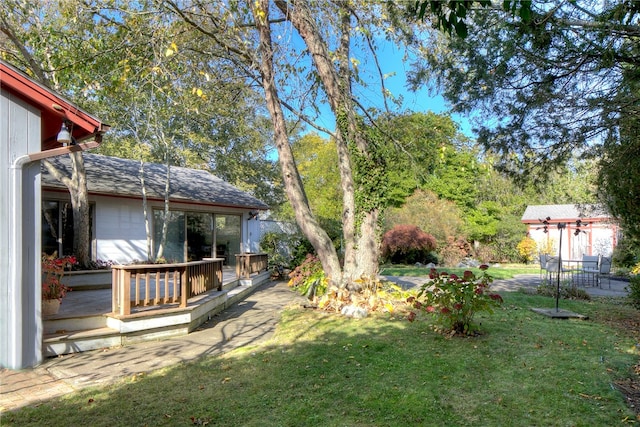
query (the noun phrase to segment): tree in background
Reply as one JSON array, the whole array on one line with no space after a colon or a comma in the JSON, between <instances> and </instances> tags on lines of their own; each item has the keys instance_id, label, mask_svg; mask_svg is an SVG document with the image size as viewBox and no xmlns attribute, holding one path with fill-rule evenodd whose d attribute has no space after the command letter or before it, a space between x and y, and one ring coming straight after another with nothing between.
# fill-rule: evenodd
<instances>
[{"instance_id":1,"label":"tree in background","mask_svg":"<svg viewBox=\"0 0 640 427\"><path fill-rule=\"evenodd\" d=\"M510 13L505 13L484 1L456 2L417 2L412 12L421 17L435 16L436 26L462 37L439 37L440 49L423 49L424 66L416 68L415 85L426 84L441 88L455 111L475 116L480 142L498 156L498 167L528 181L537 177L544 181L557 166L563 167L573 158L602 160L603 173L600 178L600 195L613 213L621 217L631 231L638 222L633 210L621 207L635 205L637 192L615 185L618 171L638 172L638 163L631 160L634 150L625 139L635 137L636 131L629 122L637 119L640 75L637 71L640 54L637 35L640 7L638 3L623 0L609 1L584 0L558 3L554 8L542 2L508 1L503 3Z\"/></svg>"},{"instance_id":2,"label":"tree in background","mask_svg":"<svg viewBox=\"0 0 640 427\"><path fill-rule=\"evenodd\" d=\"M464 231L464 222L460 215L460 210L454 202L439 198L435 193L425 190L417 190L414 194L409 197L403 206L389 209L385 216L385 229L389 230L397 226L405 224L415 225L425 232L431 235L436 239L439 248L446 244L448 237L462 238L466 240L467 237Z\"/></svg>"},{"instance_id":3,"label":"tree in background","mask_svg":"<svg viewBox=\"0 0 640 427\"><path fill-rule=\"evenodd\" d=\"M82 73L85 69L83 61L88 60L95 52L94 47L79 37L66 37L69 19L75 22L74 30L80 33L91 30L91 16L76 10L73 4L52 5L47 2L29 2L7 1L0 4L0 53L2 57L26 72L42 84L62 94L73 94L83 89ZM42 160L43 164L51 174L68 188L72 206L74 230L73 239L73 252L80 267L85 268L91 265L90 248L90 227L88 193L82 152L70 153L71 167L70 175L57 169L48 160ZM82 108L87 104L80 101L77 96L72 98ZM96 37L100 33L100 29L96 29Z\"/></svg>"},{"instance_id":4,"label":"tree in background","mask_svg":"<svg viewBox=\"0 0 640 427\"><path fill-rule=\"evenodd\" d=\"M341 236L342 192L338 167L338 158L335 144L315 133L311 133L300 137L293 142L293 151L303 184L311 209L318 218L320 223L334 241L339 241ZM294 216L292 211L290 217Z\"/></svg>"}]
</instances>

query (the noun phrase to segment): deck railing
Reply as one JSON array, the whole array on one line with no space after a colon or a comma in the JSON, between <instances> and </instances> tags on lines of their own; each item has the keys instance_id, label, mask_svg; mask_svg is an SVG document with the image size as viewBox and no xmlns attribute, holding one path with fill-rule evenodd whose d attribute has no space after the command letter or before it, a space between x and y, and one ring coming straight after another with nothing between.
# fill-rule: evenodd
<instances>
[{"instance_id":1,"label":"deck railing","mask_svg":"<svg viewBox=\"0 0 640 427\"><path fill-rule=\"evenodd\" d=\"M236 275L238 279L243 278L248 279L251 274L268 270L268 255L264 253L243 253L241 254L236 254Z\"/></svg>"},{"instance_id":2,"label":"deck railing","mask_svg":"<svg viewBox=\"0 0 640 427\"><path fill-rule=\"evenodd\" d=\"M117 265L112 266L112 312L123 316L130 315L133 307L137 308L159 306L167 304L179 304L179 307L186 307L188 298L195 296L214 289L222 290L222 259L209 258L204 260L183 263L165 264Z\"/></svg>"}]
</instances>

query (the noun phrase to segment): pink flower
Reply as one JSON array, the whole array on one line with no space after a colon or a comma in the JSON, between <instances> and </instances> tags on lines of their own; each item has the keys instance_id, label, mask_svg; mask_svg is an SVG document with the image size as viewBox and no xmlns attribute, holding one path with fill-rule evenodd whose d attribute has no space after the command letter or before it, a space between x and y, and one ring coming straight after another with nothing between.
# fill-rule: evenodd
<instances>
[{"instance_id":1,"label":"pink flower","mask_svg":"<svg viewBox=\"0 0 640 427\"><path fill-rule=\"evenodd\" d=\"M417 310L418 309L422 308L422 303L419 301L415 301L414 306Z\"/></svg>"},{"instance_id":2,"label":"pink flower","mask_svg":"<svg viewBox=\"0 0 640 427\"><path fill-rule=\"evenodd\" d=\"M435 309L433 306L427 306L426 309L427 312L432 313L436 310Z\"/></svg>"},{"instance_id":3,"label":"pink flower","mask_svg":"<svg viewBox=\"0 0 640 427\"><path fill-rule=\"evenodd\" d=\"M415 320L416 314L415 312L410 312L407 318L410 322L413 322Z\"/></svg>"},{"instance_id":4,"label":"pink flower","mask_svg":"<svg viewBox=\"0 0 640 427\"><path fill-rule=\"evenodd\" d=\"M482 295L483 293L483 287L479 286L477 287L476 288L474 292L478 295Z\"/></svg>"},{"instance_id":5,"label":"pink flower","mask_svg":"<svg viewBox=\"0 0 640 427\"><path fill-rule=\"evenodd\" d=\"M458 280L459 278L456 274L452 274L451 273L450 278L454 280Z\"/></svg>"},{"instance_id":6,"label":"pink flower","mask_svg":"<svg viewBox=\"0 0 640 427\"><path fill-rule=\"evenodd\" d=\"M441 308L441 313L443 314L447 314L451 312L451 311L448 307L445 307Z\"/></svg>"},{"instance_id":7,"label":"pink flower","mask_svg":"<svg viewBox=\"0 0 640 427\"><path fill-rule=\"evenodd\" d=\"M463 306L461 303L455 303L457 304L453 304L455 305L453 306L455 310L461 310Z\"/></svg>"},{"instance_id":8,"label":"pink flower","mask_svg":"<svg viewBox=\"0 0 640 427\"><path fill-rule=\"evenodd\" d=\"M479 269L484 271L488 269L489 267L488 265L484 264L483 264L479 266Z\"/></svg>"},{"instance_id":9,"label":"pink flower","mask_svg":"<svg viewBox=\"0 0 640 427\"><path fill-rule=\"evenodd\" d=\"M465 280L469 280L473 279L474 275L472 271L466 270L464 273L463 277Z\"/></svg>"}]
</instances>

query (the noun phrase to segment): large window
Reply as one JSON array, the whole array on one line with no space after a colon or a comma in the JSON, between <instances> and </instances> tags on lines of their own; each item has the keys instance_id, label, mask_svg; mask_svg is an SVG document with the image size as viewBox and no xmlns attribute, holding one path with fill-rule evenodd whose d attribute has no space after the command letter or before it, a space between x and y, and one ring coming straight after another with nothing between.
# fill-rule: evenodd
<instances>
[{"instance_id":1,"label":"large window","mask_svg":"<svg viewBox=\"0 0 640 427\"><path fill-rule=\"evenodd\" d=\"M226 260L225 264L235 265L235 254L240 253L241 231L241 217L237 215L223 215L215 214L215 235L217 252L217 256Z\"/></svg>"},{"instance_id":2,"label":"large window","mask_svg":"<svg viewBox=\"0 0 640 427\"><path fill-rule=\"evenodd\" d=\"M51 255L55 254L59 256L73 255L73 241L74 237L73 214L71 202L61 201L43 200L42 205L42 252ZM90 231L92 237L93 235L93 214L94 206L90 203Z\"/></svg>"},{"instance_id":3,"label":"large window","mask_svg":"<svg viewBox=\"0 0 640 427\"><path fill-rule=\"evenodd\" d=\"M185 258L185 213L178 211L170 211L167 223L167 234L165 243L163 248L162 255L168 262L184 262ZM164 211L160 210L154 210L154 253L159 255L159 250L162 239Z\"/></svg>"},{"instance_id":4,"label":"large window","mask_svg":"<svg viewBox=\"0 0 640 427\"><path fill-rule=\"evenodd\" d=\"M170 211L169 220L167 224L167 236L163 251L163 257L169 262L180 262L198 260L210 257L224 258L224 265L235 265L235 254L240 252L241 232L241 216L194 212ZM154 250L157 255L162 236L164 210L154 210Z\"/></svg>"}]
</instances>

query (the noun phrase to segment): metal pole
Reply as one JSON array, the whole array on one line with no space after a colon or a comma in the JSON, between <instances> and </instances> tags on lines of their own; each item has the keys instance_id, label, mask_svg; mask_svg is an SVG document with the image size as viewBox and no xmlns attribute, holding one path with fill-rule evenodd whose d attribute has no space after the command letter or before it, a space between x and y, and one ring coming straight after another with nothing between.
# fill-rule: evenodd
<instances>
[{"instance_id":1,"label":"metal pole","mask_svg":"<svg viewBox=\"0 0 640 427\"><path fill-rule=\"evenodd\" d=\"M556 312L560 311L559 310L559 306L560 284L560 278L562 267L562 240L563 230L566 226L566 223L558 223L558 228L560 233L559 244L558 264L557 277L557 281L556 304Z\"/></svg>"}]
</instances>

